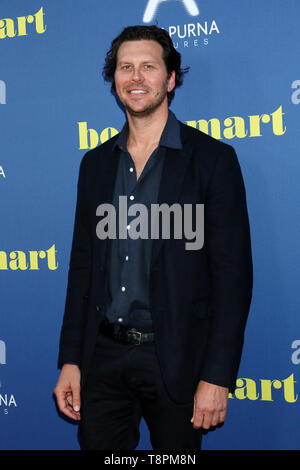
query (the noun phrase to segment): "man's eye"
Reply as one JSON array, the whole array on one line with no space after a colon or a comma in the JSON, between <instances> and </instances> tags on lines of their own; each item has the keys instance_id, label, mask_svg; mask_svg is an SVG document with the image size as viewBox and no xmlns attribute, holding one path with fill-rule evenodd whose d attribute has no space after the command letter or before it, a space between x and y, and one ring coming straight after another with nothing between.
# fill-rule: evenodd
<instances>
[{"instance_id":1,"label":"man's eye","mask_svg":"<svg viewBox=\"0 0 300 470\"><path fill-rule=\"evenodd\" d=\"M126 70L128 70L130 67L130 65L124 65L122 68Z\"/></svg>"},{"instance_id":2,"label":"man's eye","mask_svg":"<svg viewBox=\"0 0 300 470\"><path fill-rule=\"evenodd\" d=\"M149 64L145 64L145 68L147 69L151 69L152 67L153 66Z\"/></svg>"}]
</instances>

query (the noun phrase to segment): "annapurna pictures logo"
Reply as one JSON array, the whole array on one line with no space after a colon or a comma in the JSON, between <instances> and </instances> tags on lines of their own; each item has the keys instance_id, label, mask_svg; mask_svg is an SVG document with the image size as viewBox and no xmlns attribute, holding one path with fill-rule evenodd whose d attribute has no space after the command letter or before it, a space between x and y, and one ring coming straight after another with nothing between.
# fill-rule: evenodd
<instances>
[{"instance_id":1,"label":"annapurna pictures logo","mask_svg":"<svg viewBox=\"0 0 300 470\"><path fill-rule=\"evenodd\" d=\"M13 394L7 393L2 389L2 384L0 381L0 415L2 414L7 415L10 407L16 408L17 406L17 404L15 398Z\"/></svg>"},{"instance_id":2,"label":"annapurna pictures logo","mask_svg":"<svg viewBox=\"0 0 300 470\"><path fill-rule=\"evenodd\" d=\"M196 47L202 44L207 45L212 37L221 33L215 19L211 20L202 20L197 22L173 25L166 26L164 29L168 30L169 34L172 39L175 48L184 47L182 48L191 47ZM164 2L173 3L176 1L180 1L185 10L190 16L195 17L199 16L200 12L197 4L195 0L148 0L143 17L143 23L149 23L153 21L158 11L160 4Z\"/></svg>"},{"instance_id":3,"label":"annapurna pictures logo","mask_svg":"<svg viewBox=\"0 0 300 470\"><path fill-rule=\"evenodd\" d=\"M7 415L10 407L16 408L17 404L15 398L13 394L7 393L3 390L1 380L0 382L0 415L2 414ZM6 345L4 341L0 339L0 364L5 366L6 362Z\"/></svg>"},{"instance_id":4,"label":"annapurna pictures logo","mask_svg":"<svg viewBox=\"0 0 300 470\"><path fill-rule=\"evenodd\" d=\"M163 3L164 2L171 1L169 0L148 0L147 6L146 6L143 18L143 22L145 23L149 23L153 20L158 8L159 4ZM186 10L191 16L195 16L199 15L199 10L195 0L181 0L182 3Z\"/></svg>"}]
</instances>

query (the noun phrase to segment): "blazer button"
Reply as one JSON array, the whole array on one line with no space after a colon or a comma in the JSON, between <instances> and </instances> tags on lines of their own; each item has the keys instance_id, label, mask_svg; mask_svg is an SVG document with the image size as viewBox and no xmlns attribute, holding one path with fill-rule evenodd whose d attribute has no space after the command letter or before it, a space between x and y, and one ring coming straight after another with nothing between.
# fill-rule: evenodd
<instances>
[{"instance_id":1,"label":"blazer button","mask_svg":"<svg viewBox=\"0 0 300 470\"><path fill-rule=\"evenodd\" d=\"M98 305L95 306L96 310L97 311L101 311L102 310L102 306Z\"/></svg>"}]
</instances>

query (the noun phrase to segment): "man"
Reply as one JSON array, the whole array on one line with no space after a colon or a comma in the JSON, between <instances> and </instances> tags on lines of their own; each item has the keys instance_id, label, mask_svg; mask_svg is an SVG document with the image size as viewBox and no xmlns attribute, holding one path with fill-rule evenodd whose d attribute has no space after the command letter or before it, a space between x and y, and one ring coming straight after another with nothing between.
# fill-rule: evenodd
<instances>
[{"instance_id":1,"label":"man","mask_svg":"<svg viewBox=\"0 0 300 470\"><path fill-rule=\"evenodd\" d=\"M79 437L83 449L135 449L139 440L139 425L142 415L148 425L153 449L201 449L201 431L224 422L229 390L234 388L242 350L244 331L252 296L252 264L249 227L244 186L239 164L233 148L179 122L169 108L176 87L182 85L181 59L168 34L155 26L136 26L127 28L114 40L106 59L104 73L125 109L127 120L121 133L85 155L80 166L75 222L65 311L60 344L59 364L62 368L55 392L60 411L69 417L79 421ZM147 209L145 218L138 219L141 226L151 222L151 208L156 204L171 208L174 203L185 209L188 205L194 208L192 214L197 215L196 206L204 205L204 244L187 248L188 230L180 237L173 235L176 224L174 218L170 217L170 237L163 237L164 226L159 231L159 237L134 236L136 202ZM130 219L117 218L119 227L112 227L113 212L111 204L120 215L124 196Z\"/></svg>"}]
</instances>

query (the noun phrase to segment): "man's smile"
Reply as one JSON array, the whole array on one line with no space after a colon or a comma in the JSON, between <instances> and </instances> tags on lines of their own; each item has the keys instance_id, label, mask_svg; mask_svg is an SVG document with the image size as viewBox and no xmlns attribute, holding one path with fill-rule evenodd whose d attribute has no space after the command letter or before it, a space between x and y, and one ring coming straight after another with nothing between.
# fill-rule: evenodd
<instances>
[{"instance_id":1,"label":"man's smile","mask_svg":"<svg viewBox=\"0 0 300 470\"><path fill-rule=\"evenodd\" d=\"M135 89L128 90L128 93L131 95L140 95L148 93L146 90L142 89L135 88Z\"/></svg>"}]
</instances>

